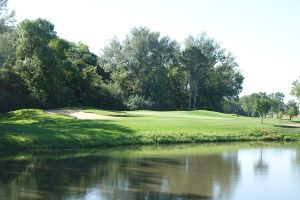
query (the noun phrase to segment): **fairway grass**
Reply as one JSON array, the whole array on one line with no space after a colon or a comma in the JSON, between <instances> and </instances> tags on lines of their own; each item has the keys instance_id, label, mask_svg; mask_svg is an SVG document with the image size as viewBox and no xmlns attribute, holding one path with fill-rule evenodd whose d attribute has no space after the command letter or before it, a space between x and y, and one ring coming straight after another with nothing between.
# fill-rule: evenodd
<instances>
[{"instance_id":1,"label":"fairway grass","mask_svg":"<svg viewBox=\"0 0 300 200\"><path fill-rule=\"evenodd\" d=\"M47 114L43 110L35 109L25 109L2 114L0 116L0 148L7 149L44 148L44 149L53 148L63 149L70 148L99 147L124 145L145 144L180 143L209 142L242 141L271 140L281 141L300 140L300 128L286 126L285 124L298 123L285 120L269 119L265 119L265 123L261 124L260 119L256 118L241 117L233 115L201 110L195 111L148 111L144 110L136 111L112 111L92 109L83 109L82 112L89 112L102 115L122 117L116 120L114 119L92 120L79 120L68 116L57 114Z\"/></svg>"}]
</instances>

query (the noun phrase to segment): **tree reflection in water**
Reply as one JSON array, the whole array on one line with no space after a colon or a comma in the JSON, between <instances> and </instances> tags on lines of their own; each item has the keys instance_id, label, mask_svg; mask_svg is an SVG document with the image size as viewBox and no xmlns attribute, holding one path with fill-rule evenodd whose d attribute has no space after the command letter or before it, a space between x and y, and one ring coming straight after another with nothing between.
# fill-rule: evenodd
<instances>
[{"instance_id":1,"label":"tree reflection in water","mask_svg":"<svg viewBox=\"0 0 300 200\"><path fill-rule=\"evenodd\" d=\"M260 156L259 160L255 163L254 168L255 174L258 175L267 175L268 173L269 166L268 165L264 160L263 157L263 150L264 149L260 148Z\"/></svg>"},{"instance_id":2,"label":"tree reflection in water","mask_svg":"<svg viewBox=\"0 0 300 200\"><path fill-rule=\"evenodd\" d=\"M0 173L0 199L95 199L112 200L116 199L125 200L141 199L176 200L212 199L229 198L239 175L239 165L237 159L237 152L230 153L221 153L205 154L186 156L171 155L167 156L141 156L135 157L129 156L88 155L76 158L71 156L56 156L44 158L35 157L31 159L23 160L4 160L0 161L1 172Z\"/></svg>"}]
</instances>

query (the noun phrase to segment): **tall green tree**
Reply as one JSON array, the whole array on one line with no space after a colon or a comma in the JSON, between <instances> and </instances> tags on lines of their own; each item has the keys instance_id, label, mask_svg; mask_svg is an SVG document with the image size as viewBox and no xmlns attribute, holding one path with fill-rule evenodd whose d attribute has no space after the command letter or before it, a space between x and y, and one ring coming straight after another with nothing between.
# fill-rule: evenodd
<instances>
[{"instance_id":1,"label":"tall green tree","mask_svg":"<svg viewBox=\"0 0 300 200\"><path fill-rule=\"evenodd\" d=\"M12 11L8 10L7 5L8 0L0 0L0 34L7 32L9 32L13 30L14 29L15 19L15 11Z\"/></svg>"},{"instance_id":2,"label":"tall green tree","mask_svg":"<svg viewBox=\"0 0 300 200\"><path fill-rule=\"evenodd\" d=\"M211 38L204 34L196 38L190 37L186 40L185 47L181 49L180 44L168 37L161 36L159 32L152 32L149 28L141 27L132 29L124 41L112 40L109 46L105 47L100 57L90 51L88 47L82 43L72 43L57 36L52 23L44 19L24 20L15 29L7 16L5 23L0 23L1 28L0 35L0 94L1 110L9 110L15 108L37 106L55 106L88 105L109 108L122 109L126 104L128 108L137 109L141 107L164 110L169 109L196 109L200 108L221 111L225 101L236 100L242 88L243 77L239 71L234 57ZM2 0L1 12L5 10L6 1ZM2 102L13 102L10 107Z\"/></svg>"},{"instance_id":3,"label":"tall green tree","mask_svg":"<svg viewBox=\"0 0 300 200\"><path fill-rule=\"evenodd\" d=\"M300 77L292 83L291 95L295 96L296 97L300 100Z\"/></svg>"},{"instance_id":4,"label":"tall green tree","mask_svg":"<svg viewBox=\"0 0 300 200\"><path fill-rule=\"evenodd\" d=\"M18 74L23 80L27 86L32 95L43 103L58 102L61 96L60 90L62 85L61 77L62 69L56 57L49 47L49 43L57 37L54 29L54 25L48 21L43 19L39 19L35 20L26 20L20 23L17 28L16 53L16 64L15 69Z\"/></svg>"},{"instance_id":5,"label":"tall green tree","mask_svg":"<svg viewBox=\"0 0 300 200\"><path fill-rule=\"evenodd\" d=\"M225 101L237 101L238 99L238 95L241 93L242 89L242 85L244 78L240 71L237 69L238 65L237 65L234 60L233 62L224 62L215 66L212 77L211 76L212 79L208 85L209 91L206 92L206 98L207 96L206 104L211 107L218 111L223 111L222 106ZM228 57L229 60L232 57Z\"/></svg>"},{"instance_id":6,"label":"tall green tree","mask_svg":"<svg viewBox=\"0 0 300 200\"><path fill-rule=\"evenodd\" d=\"M266 118L267 113L270 111L271 107L271 101L267 94L263 92L259 92L261 93L255 94L254 93L255 99L254 103L255 101L254 107L255 109L259 114L261 118L261 122L263 125L263 119Z\"/></svg>"},{"instance_id":7,"label":"tall green tree","mask_svg":"<svg viewBox=\"0 0 300 200\"><path fill-rule=\"evenodd\" d=\"M240 102L241 101L235 100L228 100L224 101L223 105L223 109L224 113L240 115L245 115L245 111L244 111Z\"/></svg>"},{"instance_id":8,"label":"tall green tree","mask_svg":"<svg viewBox=\"0 0 300 200\"><path fill-rule=\"evenodd\" d=\"M0 0L0 67L4 65L5 61L9 58L11 58L14 52L14 48L13 46L15 37L14 36L14 20L15 22L14 14L15 16L14 10L10 12L7 8L7 0Z\"/></svg>"},{"instance_id":9,"label":"tall green tree","mask_svg":"<svg viewBox=\"0 0 300 200\"><path fill-rule=\"evenodd\" d=\"M180 109L185 110L187 107L187 101L186 101L188 94L188 72L180 65L176 65L178 66L173 66L168 72L167 78L168 82L168 88L170 95L170 97L169 104L173 105L169 108L172 109Z\"/></svg>"},{"instance_id":10,"label":"tall green tree","mask_svg":"<svg viewBox=\"0 0 300 200\"><path fill-rule=\"evenodd\" d=\"M14 11L9 11L7 7L7 0L0 0L0 111L7 111L16 108L16 105L19 105L21 100L20 95L26 93L26 90L24 90L24 86L22 82L15 74L12 69L15 62L15 35L14 18Z\"/></svg>"},{"instance_id":11,"label":"tall green tree","mask_svg":"<svg viewBox=\"0 0 300 200\"><path fill-rule=\"evenodd\" d=\"M296 102L292 100L290 100L287 104L287 113L289 116L290 120L293 120L291 119L299 114L299 108Z\"/></svg>"},{"instance_id":12,"label":"tall green tree","mask_svg":"<svg viewBox=\"0 0 300 200\"><path fill-rule=\"evenodd\" d=\"M97 73L97 56L90 52L87 46L81 43L77 44L71 44L66 53L67 60L67 64L65 73L65 77L66 85L70 88L73 93L74 99L74 103L82 104L83 103L92 104L96 103L101 86L101 82L102 82L101 78Z\"/></svg>"},{"instance_id":13,"label":"tall green tree","mask_svg":"<svg viewBox=\"0 0 300 200\"><path fill-rule=\"evenodd\" d=\"M252 94L250 95L246 95L242 97L241 97L239 101L243 110L248 117L258 117L259 115L256 110L254 104L255 106L255 103L257 95L256 94Z\"/></svg>"},{"instance_id":14,"label":"tall green tree","mask_svg":"<svg viewBox=\"0 0 300 200\"><path fill-rule=\"evenodd\" d=\"M171 72L174 67L178 67L180 51L178 43L167 37L161 37L159 32L152 32L147 28L142 27L138 28L134 28L127 36L125 40L121 43L114 39L109 46L104 49L100 57L99 61L105 69L111 73L112 81L120 85L125 94L126 98L137 95L141 96L147 100L153 101L155 108L160 109L170 108L174 104L172 96L170 92L170 76Z\"/></svg>"},{"instance_id":15,"label":"tall green tree","mask_svg":"<svg viewBox=\"0 0 300 200\"><path fill-rule=\"evenodd\" d=\"M268 96L270 96L271 104L271 110L272 114L275 113L278 120L278 114L279 112L283 112L285 107L284 99L285 95L284 94L280 92L275 92L277 93L272 93Z\"/></svg>"},{"instance_id":16,"label":"tall green tree","mask_svg":"<svg viewBox=\"0 0 300 200\"><path fill-rule=\"evenodd\" d=\"M186 70L188 73L188 89L189 93L188 108L190 110L193 108L194 111L196 108L197 100L198 100L200 84L205 82L205 78L206 79L210 69L209 70L209 65L207 65L207 60L206 56L202 53L202 51L201 47L194 46L190 45L183 51L182 60Z\"/></svg>"},{"instance_id":17,"label":"tall green tree","mask_svg":"<svg viewBox=\"0 0 300 200\"><path fill-rule=\"evenodd\" d=\"M238 69L238 65L230 52L220 47L219 43L218 43L204 33L195 38L191 36L186 39L185 44L185 48L182 55L183 65L187 70L189 77L189 109L191 109L191 104L193 104L193 109L199 108L206 109L217 110L221 111L223 103L226 99L237 99L242 89L242 84L244 78Z\"/></svg>"}]
</instances>

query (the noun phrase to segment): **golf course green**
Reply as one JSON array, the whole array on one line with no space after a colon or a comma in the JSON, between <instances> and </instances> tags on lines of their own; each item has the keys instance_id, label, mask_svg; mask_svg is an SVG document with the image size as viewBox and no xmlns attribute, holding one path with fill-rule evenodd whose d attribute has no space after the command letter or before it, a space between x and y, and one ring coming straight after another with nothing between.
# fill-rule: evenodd
<instances>
[{"instance_id":1,"label":"golf course green","mask_svg":"<svg viewBox=\"0 0 300 200\"><path fill-rule=\"evenodd\" d=\"M144 144L183 143L208 142L243 141L269 140L272 141L296 141L300 139L300 129L297 121L291 122L287 120L272 119L270 118L265 119L262 125L260 118L252 118L201 110L193 111L148 111L144 110L134 111L110 111L94 109L82 109L81 112L88 113L93 113L103 117L103 119L81 119L61 114L50 114L42 110L36 109L24 109L5 113L0 115L0 149L22 149L41 148L46 149L50 148L63 149L74 148L97 147Z\"/></svg>"}]
</instances>

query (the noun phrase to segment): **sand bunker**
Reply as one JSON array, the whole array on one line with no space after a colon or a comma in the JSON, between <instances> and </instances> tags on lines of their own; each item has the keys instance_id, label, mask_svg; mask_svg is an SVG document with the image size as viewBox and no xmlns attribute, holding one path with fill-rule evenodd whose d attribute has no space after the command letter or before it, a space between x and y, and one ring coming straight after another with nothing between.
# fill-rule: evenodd
<instances>
[{"instance_id":1,"label":"sand bunker","mask_svg":"<svg viewBox=\"0 0 300 200\"><path fill-rule=\"evenodd\" d=\"M300 128L300 124L282 124L282 126L290 127L295 128Z\"/></svg>"},{"instance_id":2,"label":"sand bunker","mask_svg":"<svg viewBox=\"0 0 300 200\"><path fill-rule=\"evenodd\" d=\"M79 110L67 109L54 109L52 110L46 110L45 112L48 114L59 114L66 115L77 118L78 119L88 120L105 119L118 119L123 117L116 117L112 116L100 115L99 114L83 112Z\"/></svg>"}]
</instances>

